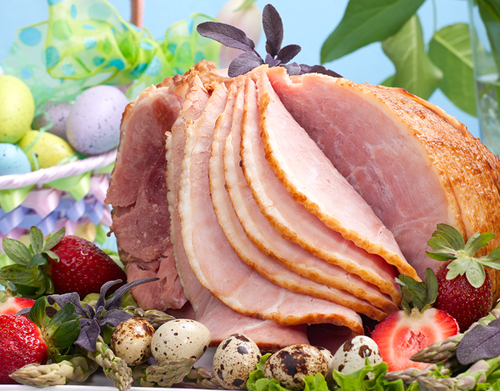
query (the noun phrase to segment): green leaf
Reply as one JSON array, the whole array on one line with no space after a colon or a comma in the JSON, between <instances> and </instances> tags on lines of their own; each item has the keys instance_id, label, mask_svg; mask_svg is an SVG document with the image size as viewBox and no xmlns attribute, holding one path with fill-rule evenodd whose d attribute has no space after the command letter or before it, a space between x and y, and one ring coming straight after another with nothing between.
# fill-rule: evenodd
<instances>
[{"instance_id":1,"label":"green leaf","mask_svg":"<svg viewBox=\"0 0 500 391\"><path fill-rule=\"evenodd\" d=\"M46 265L49 263L46 256L44 254L38 253L32 257L27 266L27 268L31 269L32 268L44 265Z\"/></svg>"},{"instance_id":2,"label":"green leaf","mask_svg":"<svg viewBox=\"0 0 500 391\"><path fill-rule=\"evenodd\" d=\"M44 297L39 297L41 298L37 299L31 308L28 317L31 321L40 327L42 326L45 315L46 302L46 298Z\"/></svg>"},{"instance_id":3,"label":"green leaf","mask_svg":"<svg viewBox=\"0 0 500 391\"><path fill-rule=\"evenodd\" d=\"M434 303L437 297L438 291L438 283L437 278L435 274L431 268L427 268L426 271L426 275L427 297L427 303L430 304Z\"/></svg>"},{"instance_id":4,"label":"green leaf","mask_svg":"<svg viewBox=\"0 0 500 391\"><path fill-rule=\"evenodd\" d=\"M474 256L479 249L488 245L488 242L496 236L490 232L480 234L478 233L473 234L468 240L464 248L465 252L471 256Z\"/></svg>"},{"instance_id":5,"label":"green leaf","mask_svg":"<svg viewBox=\"0 0 500 391\"><path fill-rule=\"evenodd\" d=\"M481 18L485 25L492 52L497 67L497 71L500 75L500 2L497 0L477 0L478 7Z\"/></svg>"},{"instance_id":6,"label":"green leaf","mask_svg":"<svg viewBox=\"0 0 500 391\"><path fill-rule=\"evenodd\" d=\"M43 247L43 240L44 242L43 234L41 230L35 226L30 227L29 236L30 241L34 254L38 254L42 251Z\"/></svg>"},{"instance_id":7,"label":"green leaf","mask_svg":"<svg viewBox=\"0 0 500 391\"><path fill-rule=\"evenodd\" d=\"M462 235L457 229L452 226L445 224L437 224L437 231L440 231L442 235L443 234L447 234L448 236L450 245L456 250L459 250L464 248L465 247L465 243L464 239Z\"/></svg>"},{"instance_id":8,"label":"green leaf","mask_svg":"<svg viewBox=\"0 0 500 391\"><path fill-rule=\"evenodd\" d=\"M63 349L72 346L78 337L80 333L81 328L79 320L72 320L64 323L58 327L52 336L53 346L58 349Z\"/></svg>"},{"instance_id":9,"label":"green leaf","mask_svg":"<svg viewBox=\"0 0 500 391\"><path fill-rule=\"evenodd\" d=\"M56 313L50 322L50 326L59 326L68 321L73 319L74 317L73 316L75 312L75 306L70 302L68 302Z\"/></svg>"},{"instance_id":10,"label":"green leaf","mask_svg":"<svg viewBox=\"0 0 500 391\"><path fill-rule=\"evenodd\" d=\"M468 267L466 272L466 276L468 281L472 286L476 288L480 288L483 284L485 280L486 276L485 270L483 266L478 262L471 262Z\"/></svg>"},{"instance_id":11,"label":"green leaf","mask_svg":"<svg viewBox=\"0 0 500 391\"><path fill-rule=\"evenodd\" d=\"M455 259L455 256L451 255L446 252L447 253L434 253L426 251L427 256L433 259L440 261L447 261L453 259Z\"/></svg>"},{"instance_id":12,"label":"green leaf","mask_svg":"<svg viewBox=\"0 0 500 391\"><path fill-rule=\"evenodd\" d=\"M43 247L43 251L47 251L53 248L56 244L60 242L61 240L65 235L65 227L63 227L54 233L49 235Z\"/></svg>"},{"instance_id":13,"label":"green leaf","mask_svg":"<svg viewBox=\"0 0 500 391\"><path fill-rule=\"evenodd\" d=\"M339 24L322 45L321 52L321 63L330 62L356 50L373 42L381 41L396 33L417 10L425 0L350 0L347 7L343 18Z\"/></svg>"},{"instance_id":14,"label":"green leaf","mask_svg":"<svg viewBox=\"0 0 500 391\"><path fill-rule=\"evenodd\" d=\"M382 48L384 52L395 65L396 71L392 84L395 87L399 87L404 88L411 93L427 100L438 86L443 76L441 70L433 64L427 55L424 42L422 28L418 16L414 15L408 20L398 32L382 42Z\"/></svg>"},{"instance_id":15,"label":"green leaf","mask_svg":"<svg viewBox=\"0 0 500 391\"><path fill-rule=\"evenodd\" d=\"M451 280L460 275L463 275L467 270L471 262L466 258L459 258L449 264L448 263L447 269L449 270L446 276L446 280Z\"/></svg>"},{"instance_id":16,"label":"green leaf","mask_svg":"<svg viewBox=\"0 0 500 391\"><path fill-rule=\"evenodd\" d=\"M460 109L471 115L476 116L476 107L474 81L472 55L470 41L469 30L469 26L463 23L460 23L445 27L435 33L429 44L429 56L433 63L437 65L443 72L443 78L439 86L443 93Z\"/></svg>"},{"instance_id":17,"label":"green leaf","mask_svg":"<svg viewBox=\"0 0 500 391\"><path fill-rule=\"evenodd\" d=\"M19 264L23 265L27 265L29 261L33 255L26 245L19 241L9 238L5 238L2 242L3 248L8 257L13 261Z\"/></svg>"}]
</instances>

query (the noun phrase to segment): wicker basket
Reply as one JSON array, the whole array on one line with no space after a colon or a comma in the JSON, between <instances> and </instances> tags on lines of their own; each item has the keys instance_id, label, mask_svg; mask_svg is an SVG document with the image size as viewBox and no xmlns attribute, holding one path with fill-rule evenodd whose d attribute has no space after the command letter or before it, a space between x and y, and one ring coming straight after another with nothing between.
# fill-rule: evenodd
<instances>
[{"instance_id":1,"label":"wicker basket","mask_svg":"<svg viewBox=\"0 0 500 391\"><path fill-rule=\"evenodd\" d=\"M0 240L6 237L18 239L27 234L31 226L37 226L46 235L65 226L67 234L78 234L92 240L99 238L102 243L104 231L111 225L111 218L110 207L104 203L111 170L116 156L116 149L104 154L65 164L35 171L21 175L6 175L0 177Z\"/></svg>"}]
</instances>

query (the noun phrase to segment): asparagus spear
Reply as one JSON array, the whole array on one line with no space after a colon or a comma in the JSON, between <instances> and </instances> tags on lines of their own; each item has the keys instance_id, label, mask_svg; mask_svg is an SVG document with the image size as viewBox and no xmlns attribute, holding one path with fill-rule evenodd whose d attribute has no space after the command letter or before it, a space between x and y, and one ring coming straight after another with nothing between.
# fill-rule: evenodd
<instances>
[{"instance_id":1,"label":"asparagus spear","mask_svg":"<svg viewBox=\"0 0 500 391\"><path fill-rule=\"evenodd\" d=\"M182 359L154 365L146 366L148 365L141 365L134 368L133 371L134 384L140 386L153 387L158 386L167 388L172 386L173 384L181 382L183 379L191 370L196 359Z\"/></svg>"},{"instance_id":2,"label":"asparagus spear","mask_svg":"<svg viewBox=\"0 0 500 391\"><path fill-rule=\"evenodd\" d=\"M184 377L183 381L176 384L176 386L183 387L195 388L216 389L221 387L214 376L213 372L209 371L203 367L197 367L191 369L188 374Z\"/></svg>"},{"instance_id":3,"label":"asparagus spear","mask_svg":"<svg viewBox=\"0 0 500 391\"><path fill-rule=\"evenodd\" d=\"M83 356L75 356L67 360L57 363L43 365L37 364L29 364L19 369L9 376L20 383L36 387L43 387L68 384L70 381L79 382L84 382L90 375L96 371L99 366L97 363Z\"/></svg>"},{"instance_id":4,"label":"asparagus spear","mask_svg":"<svg viewBox=\"0 0 500 391\"><path fill-rule=\"evenodd\" d=\"M108 379L112 380L114 385L121 391L127 390L131 387L133 380L131 368L120 358L116 356L110 347L106 345L101 335L97 338L96 351L87 351L87 357L96 362L102 368L105 375Z\"/></svg>"}]
</instances>

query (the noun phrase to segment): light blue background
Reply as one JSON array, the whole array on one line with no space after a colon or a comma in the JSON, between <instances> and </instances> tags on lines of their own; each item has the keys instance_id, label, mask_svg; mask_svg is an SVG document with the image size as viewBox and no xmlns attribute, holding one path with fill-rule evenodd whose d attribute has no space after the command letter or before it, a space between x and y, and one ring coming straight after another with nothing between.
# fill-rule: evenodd
<instances>
[{"instance_id":1,"label":"light blue background","mask_svg":"<svg viewBox=\"0 0 500 391\"><path fill-rule=\"evenodd\" d=\"M269 1L277 8L284 22L285 32L284 45L293 43L302 46L302 52L295 58L298 62L313 65L319 63L321 45L341 19L347 5L347 0L257 0L256 4L261 10ZM202 1L186 0L145 0L144 26L149 29L155 38L162 38L167 27L180 20L185 19L192 13L199 12L215 17L226 0L206 0ZM380 83L394 72L394 67L381 50L380 44L372 44L345 57L324 65L351 80L358 82ZM18 29L48 19L47 0L0 0L0 61L5 57ZM468 9L466 0L427 0L418 12L423 26L426 43L433 34L434 27L440 28L458 22L468 22ZM479 137L479 127L477 119L456 108L441 92L437 90L429 100L439 106L465 124L475 137ZM128 20L130 16L130 0L111 0L110 3L114 5L123 17ZM263 37L257 47L260 54L265 53Z\"/></svg>"}]
</instances>

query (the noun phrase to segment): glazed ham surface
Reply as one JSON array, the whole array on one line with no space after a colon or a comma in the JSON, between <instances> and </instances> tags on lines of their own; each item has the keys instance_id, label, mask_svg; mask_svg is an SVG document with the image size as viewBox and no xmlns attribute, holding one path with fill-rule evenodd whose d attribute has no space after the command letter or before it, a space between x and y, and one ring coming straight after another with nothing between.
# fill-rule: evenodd
<instances>
[{"instance_id":1,"label":"glazed ham surface","mask_svg":"<svg viewBox=\"0 0 500 391\"><path fill-rule=\"evenodd\" d=\"M264 348L274 348L310 340L320 341L335 333L334 345L364 330L357 311L379 321L398 307L400 295L394 280L398 273L424 278L426 266L437 267L425 254L426 243L439 222L451 224L467 236L478 231L500 233L498 218L492 210L499 204L498 183L498 159L468 133L465 127L436 107L401 90L357 84L344 79L315 74L288 77L284 68L263 66L236 78L230 78L204 60L184 75L166 79L161 85L148 88L124 112L120 145L107 200L113 207L113 227L122 260L127 266L129 280L157 275L160 281L133 289L133 295L141 306L183 313L204 323L211 330L213 346L233 332L244 332Z\"/></svg>"}]
</instances>

